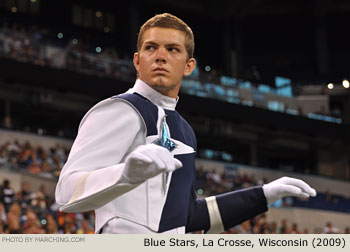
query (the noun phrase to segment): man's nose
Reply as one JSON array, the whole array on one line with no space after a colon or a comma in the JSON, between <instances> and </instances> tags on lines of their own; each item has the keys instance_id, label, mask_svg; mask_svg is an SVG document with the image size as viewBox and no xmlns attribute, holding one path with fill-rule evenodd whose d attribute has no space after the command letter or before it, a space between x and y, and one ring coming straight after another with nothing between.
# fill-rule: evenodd
<instances>
[{"instance_id":1,"label":"man's nose","mask_svg":"<svg viewBox=\"0 0 350 252\"><path fill-rule=\"evenodd\" d=\"M156 62L159 63L166 63L166 52L165 48L158 48L156 56Z\"/></svg>"}]
</instances>

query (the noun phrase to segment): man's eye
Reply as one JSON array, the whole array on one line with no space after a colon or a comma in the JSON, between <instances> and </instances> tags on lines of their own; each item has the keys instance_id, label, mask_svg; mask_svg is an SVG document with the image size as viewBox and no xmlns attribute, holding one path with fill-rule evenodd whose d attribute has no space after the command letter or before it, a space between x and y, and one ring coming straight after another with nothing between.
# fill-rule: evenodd
<instances>
[{"instance_id":1,"label":"man's eye","mask_svg":"<svg viewBox=\"0 0 350 252\"><path fill-rule=\"evenodd\" d=\"M154 49L154 46L148 45L149 46L145 46L145 50L150 50Z\"/></svg>"},{"instance_id":2,"label":"man's eye","mask_svg":"<svg viewBox=\"0 0 350 252\"><path fill-rule=\"evenodd\" d=\"M171 52L177 52L178 50L178 49L174 47L172 47L168 48L168 51Z\"/></svg>"}]
</instances>

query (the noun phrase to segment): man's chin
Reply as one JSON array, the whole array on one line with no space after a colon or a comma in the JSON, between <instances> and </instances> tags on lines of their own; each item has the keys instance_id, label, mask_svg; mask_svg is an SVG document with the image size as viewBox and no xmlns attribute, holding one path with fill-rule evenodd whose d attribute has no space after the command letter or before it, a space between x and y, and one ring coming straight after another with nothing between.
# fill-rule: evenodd
<instances>
[{"instance_id":1,"label":"man's chin","mask_svg":"<svg viewBox=\"0 0 350 252\"><path fill-rule=\"evenodd\" d=\"M167 78L162 77L158 77L153 79L152 80L151 82L153 83L149 83L153 86L159 86L157 87L167 86L168 82L169 82Z\"/></svg>"}]
</instances>

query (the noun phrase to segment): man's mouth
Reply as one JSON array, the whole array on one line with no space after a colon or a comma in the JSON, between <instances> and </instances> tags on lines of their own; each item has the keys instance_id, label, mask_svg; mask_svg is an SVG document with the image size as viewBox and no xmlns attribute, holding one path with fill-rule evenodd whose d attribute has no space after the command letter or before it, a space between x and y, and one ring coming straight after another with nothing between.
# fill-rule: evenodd
<instances>
[{"instance_id":1,"label":"man's mouth","mask_svg":"<svg viewBox=\"0 0 350 252\"><path fill-rule=\"evenodd\" d=\"M166 73L169 71L163 68L156 68L152 70L154 71L152 72Z\"/></svg>"}]
</instances>

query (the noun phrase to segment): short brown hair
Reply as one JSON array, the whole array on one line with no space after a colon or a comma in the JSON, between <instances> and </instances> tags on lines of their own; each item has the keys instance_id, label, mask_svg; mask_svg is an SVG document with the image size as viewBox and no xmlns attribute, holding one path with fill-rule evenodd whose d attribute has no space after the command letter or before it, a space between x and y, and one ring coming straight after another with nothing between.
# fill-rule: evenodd
<instances>
[{"instance_id":1,"label":"short brown hair","mask_svg":"<svg viewBox=\"0 0 350 252\"><path fill-rule=\"evenodd\" d=\"M182 31L185 33L185 47L189 58L192 58L194 53L194 36L192 31L190 27L183 21L179 18L171 14L167 13L162 13L164 14L160 14L156 15L145 22L141 27L138 34L137 45L137 50L140 51L143 41L143 35L145 31L151 28L156 27L171 28Z\"/></svg>"}]
</instances>

